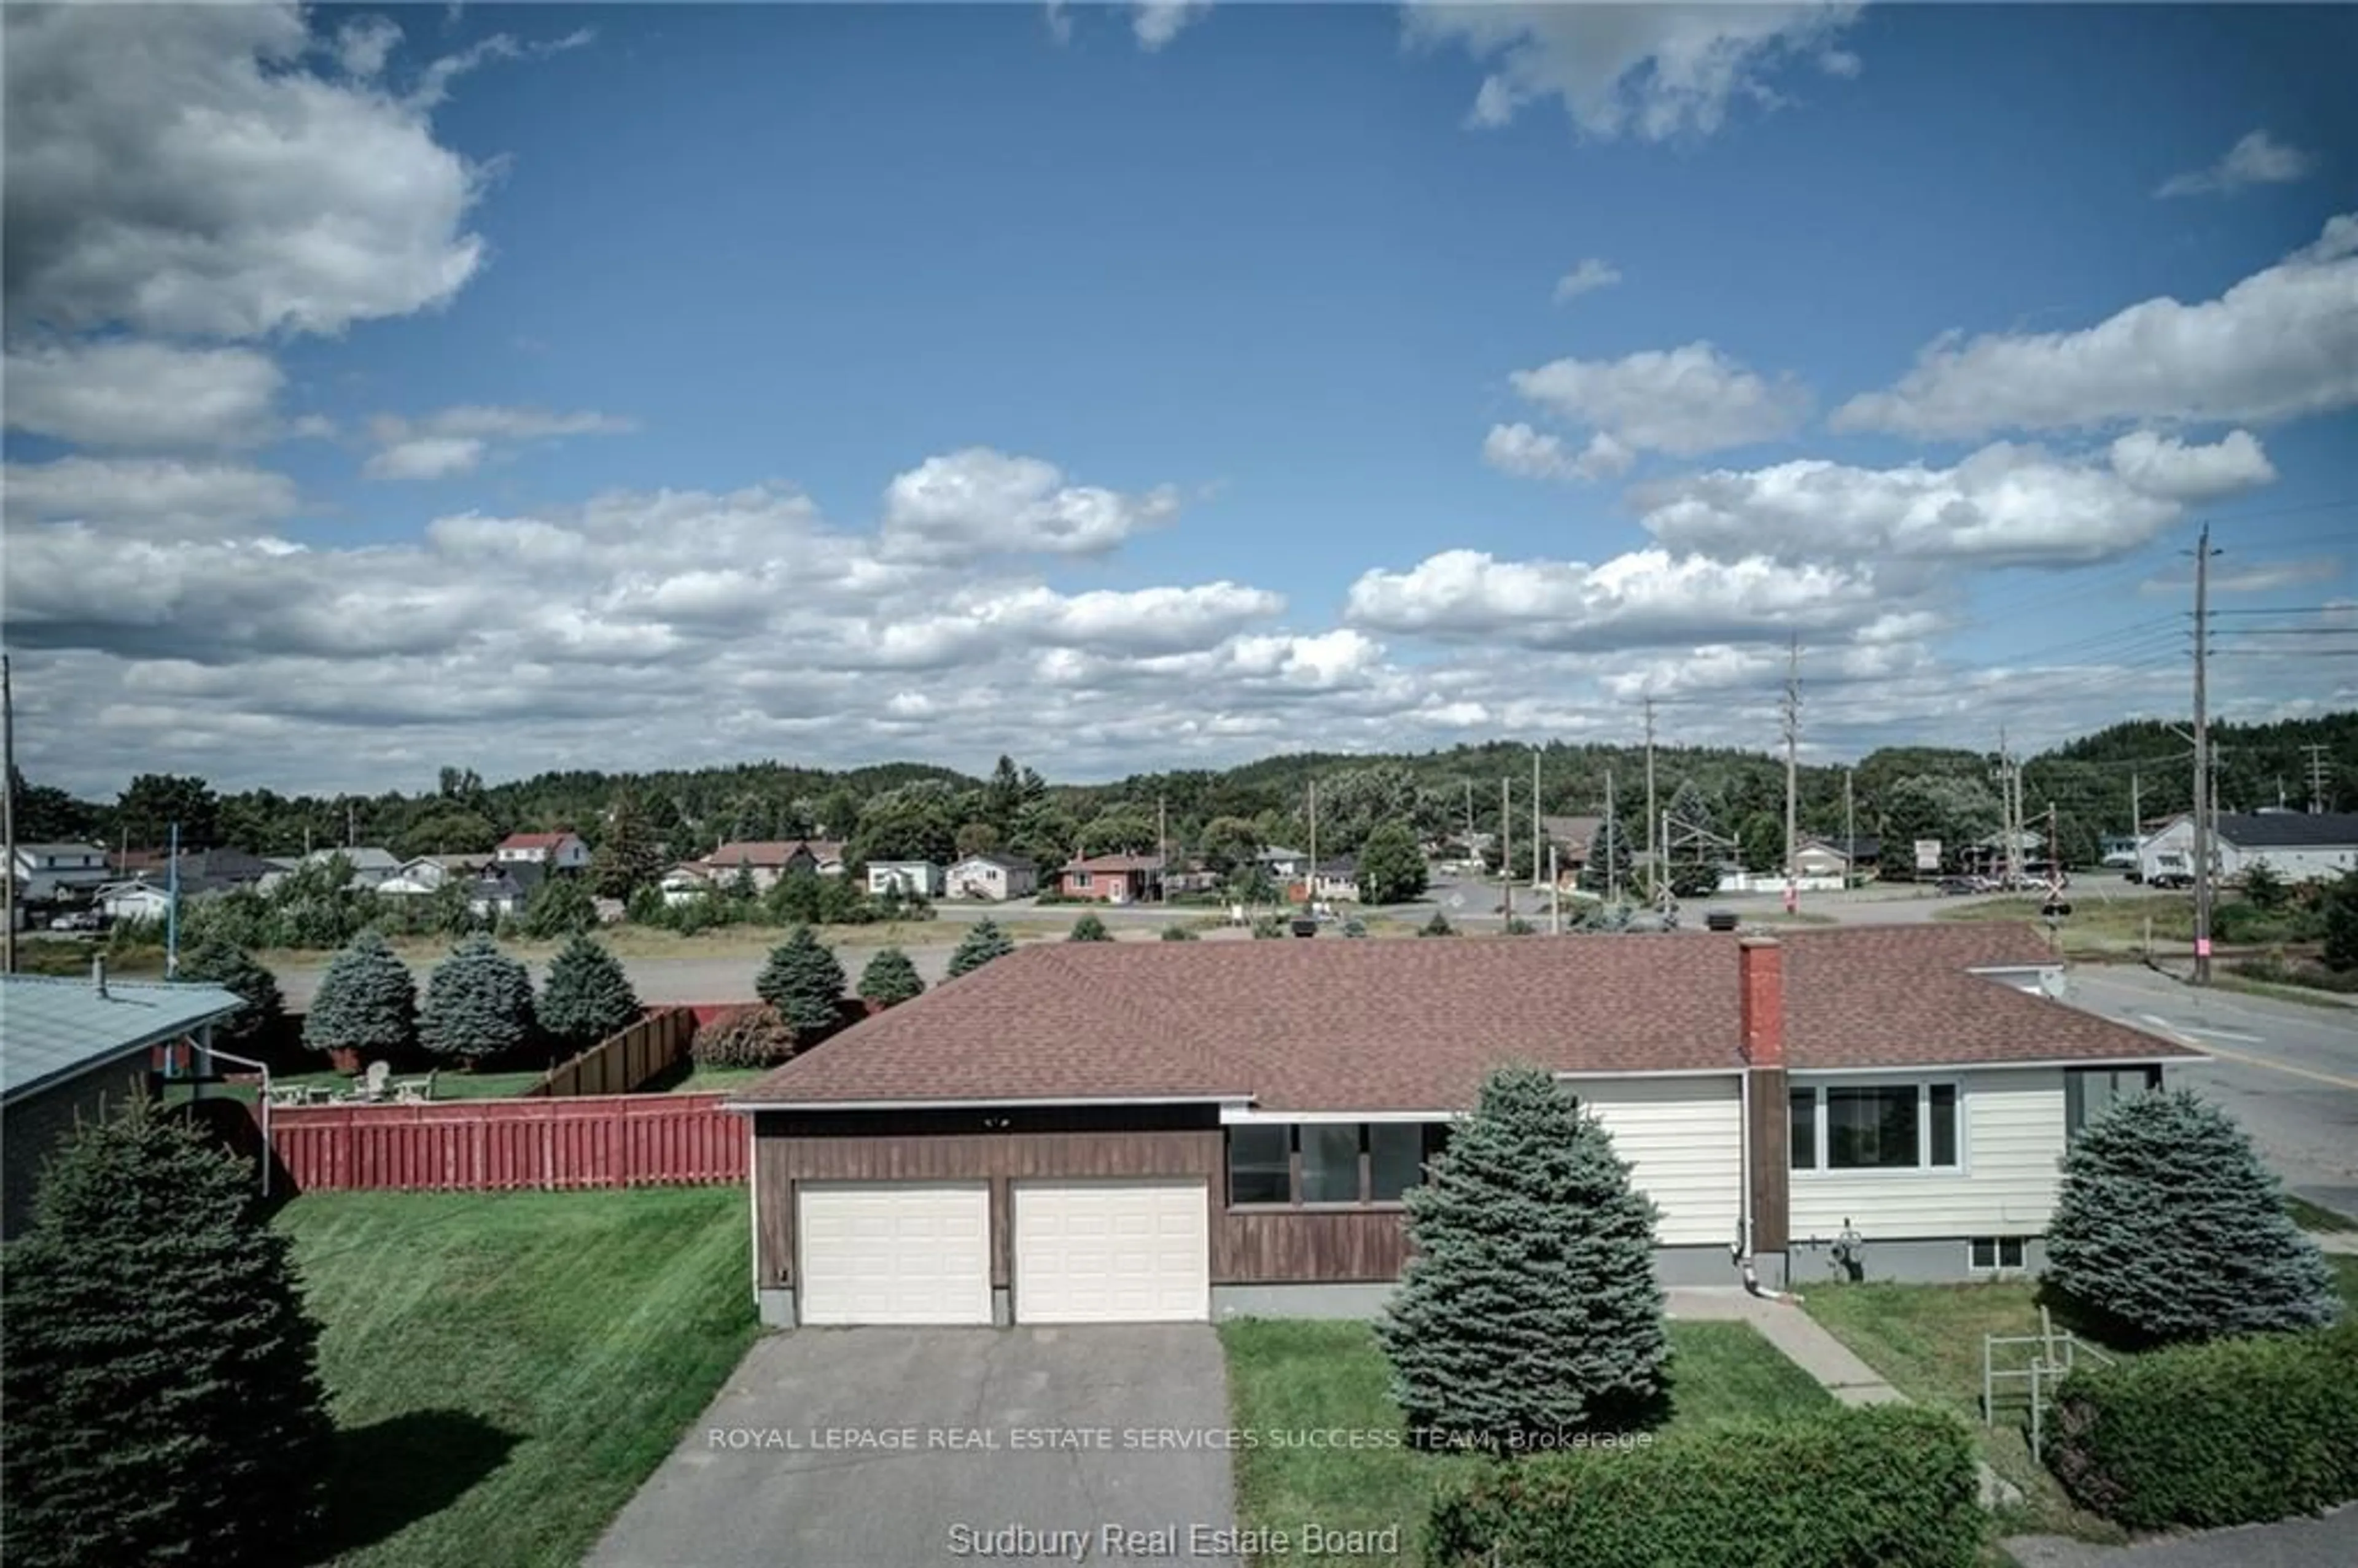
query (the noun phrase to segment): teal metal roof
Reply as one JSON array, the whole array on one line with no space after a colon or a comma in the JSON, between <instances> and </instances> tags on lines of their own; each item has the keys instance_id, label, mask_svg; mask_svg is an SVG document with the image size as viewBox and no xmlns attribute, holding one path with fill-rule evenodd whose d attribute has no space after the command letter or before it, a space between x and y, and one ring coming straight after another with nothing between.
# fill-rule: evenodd
<instances>
[{"instance_id":1,"label":"teal metal roof","mask_svg":"<svg viewBox=\"0 0 2358 1568\"><path fill-rule=\"evenodd\" d=\"M0 1099L8 1100L232 1013L244 1004L236 994L216 986L108 979L103 996L90 979L0 974Z\"/></svg>"}]
</instances>

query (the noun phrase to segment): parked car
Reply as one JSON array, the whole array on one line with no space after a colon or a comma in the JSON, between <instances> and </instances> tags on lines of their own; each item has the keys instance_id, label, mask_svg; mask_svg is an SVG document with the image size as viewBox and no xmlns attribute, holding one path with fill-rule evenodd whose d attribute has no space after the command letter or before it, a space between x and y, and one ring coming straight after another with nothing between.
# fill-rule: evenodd
<instances>
[{"instance_id":1,"label":"parked car","mask_svg":"<svg viewBox=\"0 0 2358 1568\"><path fill-rule=\"evenodd\" d=\"M2170 890L2184 890L2192 888L2193 881L2190 872L2176 871L2165 871L2157 873L2147 879L2147 885L2158 889Z\"/></svg>"},{"instance_id":2,"label":"parked car","mask_svg":"<svg viewBox=\"0 0 2358 1568\"><path fill-rule=\"evenodd\" d=\"M96 932L104 929L104 916L95 910L79 910L62 913L52 917L49 925L51 930Z\"/></svg>"},{"instance_id":3,"label":"parked car","mask_svg":"<svg viewBox=\"0 0 2358 1568\"><path fill-rule=\"evenodd\" d=\"M1965 876L1953 876L1942 879L1937 885L1939 894L1951 896L1974 894L1985 891L1982 884L1982 879Z\"/></svg>"}]
</instances>

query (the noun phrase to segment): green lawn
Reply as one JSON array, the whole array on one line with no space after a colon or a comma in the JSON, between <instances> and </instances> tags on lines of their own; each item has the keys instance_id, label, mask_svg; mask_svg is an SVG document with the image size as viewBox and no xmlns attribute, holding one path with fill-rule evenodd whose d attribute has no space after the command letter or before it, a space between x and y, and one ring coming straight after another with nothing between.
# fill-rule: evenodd
<instances>
[{"instance_id":1,"label":"green lawn","mask_svg":"<svg viewBox=\"0 0 2358 1568\"><path fill-rule=\"evenodd\" d=\"M2358 1220L2309 1202L2297 1196L2288 1195L2284 1200L2285 1207L2302 1229L2313 1232L2339 1232L2358 1231Z\"/></svg>"},{"instance_id":2,"label":"green lawn","mask_svg":"<svg viewBox=\"0 0 2358 1568\"><path fill-rule=\"evenodd\" d=\"M572 1568L721 1386L754 1336L741 1185L576 1194L314 1193L293 1200L274 1223L293 1239L310 1309L322 1323L321 1368L340 1432L336 1451L327 1457L330 1516L316 1561L348 1568L471 1568L490 1563Z\"/></svg>"},{"instance_id":3,"label":"green lawn","mask_svg":"<svg viewBox=\"0 0 2358 1568\"><path fill-rule=\"evenodd\" d=\"M1235 1454L1239 1522L1245 1529L1295 1531L1307 1522L1333 1530L1379 1530L1401 1524L1404 1552L1412 1559L1435 1482L1454 1468L1490 1463L1478 1456L1418 1454L1397 1443L1402 1418L1388 1394L1389 1368L1367 1324L1247 1319L1226 1324L1219 1329L1229 1371L1233 1421L1238 1429L1263 1434L1336 1430L1362 1434L1363 1447L1316 1447L1264 1441ZM1671 1324L1674 1386L1670 1430L1735 1416L1775 1417L1819 1408L1831 1397L1811 1378L1743 1323ZM1395 1568L1395 1558L1324 1557L1325 1564Z\"/></svg>"},{"instance_id":4,"label":"green lawn","mask_svg":"<svg viewBox=\"0 0 2358 1568\"><path fill-rule=\"evenodd\" d=\"M468 1073L441 1070L435 1075L433 1095L435 1101L514 1098L540 1081L546 1075L539 1071ZM353 1087L355 1076L328 1070L298 1074L272 1074L273 1086L310 1085L341 1094ZM252 1104L258 1093L252 1085L209 1083L203 1087L205 1098L230 1098ZM189 1098L189 1085L168 1084L167 1103L178 1103ZM423 1077L424 1073L394 1075L396 1078Z\"/></svg>"}]
</instances>

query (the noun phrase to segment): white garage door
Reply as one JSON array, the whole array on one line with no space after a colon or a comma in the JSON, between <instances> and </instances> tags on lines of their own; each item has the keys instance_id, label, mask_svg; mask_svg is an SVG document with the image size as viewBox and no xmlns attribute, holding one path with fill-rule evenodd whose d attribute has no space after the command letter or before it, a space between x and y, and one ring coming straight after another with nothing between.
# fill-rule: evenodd
<instances>
[{"instance_id":1,"label":"white garage door","mask_svg":"<svg viewBox=\"0 0 2358 1568\"><path fill-rule=\"evenodd\" d=\"M806 1325L990 1324L991 1320L989 1189L986 1184L807 1184L799 1189L797 1223L801 1257L799 1317Z\"/></svg>"},{"instance_id":2,"label":"white garage door","mask_svg":"<svg viewBox=\"0 0 2358 1568\"><path fill-rule=\"evenodd\" d=\"M1018 1321L1038 1323L1205 1321L1209 1314L1207 1194L1202 1180L1074 1183L1020 1182L1013 1184L1014 1259L1013 1311Z\"/></svg>"}]
</instances>

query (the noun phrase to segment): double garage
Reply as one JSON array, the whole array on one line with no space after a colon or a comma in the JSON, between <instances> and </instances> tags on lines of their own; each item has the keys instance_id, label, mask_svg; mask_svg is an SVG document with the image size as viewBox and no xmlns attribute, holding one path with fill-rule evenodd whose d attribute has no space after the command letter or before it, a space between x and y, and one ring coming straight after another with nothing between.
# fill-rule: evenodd
<instances>
[{"instance_id":1,"label":"double garage","mask_svg":"<svg viewBox=\"0 0 2358 1568\"><path fill-rule=\"evenodd\" d=\"M1107 1179L983 1179L955 1181L797 1181L794 1185L796 1315L803 1325L989 1325L1001 1320L993 1286L1004 1279L1008 1318L1016 1323L1049 1325L1208 1320L1210 1301L1209 1192L1206 1178L1193 1175ZM994 1194L1007 1212L994 1228ZM1003 1238L1004 1267L993 1267Z\"/></svg>"}]
</instances>

